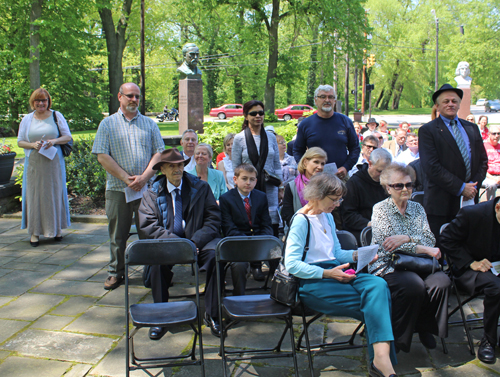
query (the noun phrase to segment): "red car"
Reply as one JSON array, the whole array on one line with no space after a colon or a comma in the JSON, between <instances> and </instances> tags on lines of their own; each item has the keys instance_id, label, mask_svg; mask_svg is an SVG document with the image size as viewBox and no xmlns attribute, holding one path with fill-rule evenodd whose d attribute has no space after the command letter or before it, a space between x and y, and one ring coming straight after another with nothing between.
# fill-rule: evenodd
<instances>
[{"instance_id":1,"label":"red car","mask_svg":"<svg viewBox=\"0 0 500 377\"><path fill-rule=\"evenodd\" d=\"M220 120L236 116L243 116L243 105L239 104L227 104L217 108L212 108L209 115L213 117L218 117Z\"/></svg>"},{"instance_id":2,"label":"red car","mask_svg":"<svg viewBox=\"0 0 500 377\"><path fill-rule=\"evenodd\" d=\"M283 109L279 109L275 110L275 115L279 118L284 120L287 121L293 118L293 119L297 119L303 116L303 113L312 111L317 112L314 108L308 105L289 105L289 106Z\"/></svg>"}]
</instances>

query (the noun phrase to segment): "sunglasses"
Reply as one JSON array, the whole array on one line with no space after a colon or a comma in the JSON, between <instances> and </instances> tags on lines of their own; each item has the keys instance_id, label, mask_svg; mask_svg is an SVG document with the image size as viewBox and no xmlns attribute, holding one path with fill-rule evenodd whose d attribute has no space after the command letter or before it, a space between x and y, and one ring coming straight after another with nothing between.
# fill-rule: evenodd
<instances>
[{"instance_id":1,"label":"sunglasses","mask_svg":"<svg viewBox=\"0 0 500 377\"><path fill-rule=\"evenodd\" d=\"M401 183L389 184L388 186L398 191L403 190L403 188L405 188L409 190L413 188L413 182L410 182L405 184Z\"/></svg>"},{"instance_id":2,"label":"sunglasses","mask_svg":"<svg viewBox=\"0 0 500 377\"><path fill-rule=\"evenodd\" d=\"M253 111L248 113L248 115L252 116L256 116L258 115L262 116L266 113L262 110L260 111Z\"/></svg>"},{"instance_id":3,"label":"sunglasses","mask_svg":"<svg viewBox=\"0 0 500 377\"><path fill-rule=\"evenodd\" d=\"M371 149L375 150L379 147L375 146L374 146L363 144L363 146L369 149Z\"/></svg>"},{"instance_id":4,"label":"sunglasses","mask_svg":"<svg viewBox=\"0 0 500 377\"><path fill-rule=\"evenodd\" d=\"M122 94L125 96L130 99L137 98L135 99L140 99L140 95L130 94Z\"/></svg>"},{"instance_id":5,"label":"sunglasses","mask_svg":"<svg viewBox=\"0 0 500 377\"><path fill-rule=\"evenodd\" d=\"M491 135L496 136L500 135L500 132L490 132Z\"/></svg>"}]
</instances>

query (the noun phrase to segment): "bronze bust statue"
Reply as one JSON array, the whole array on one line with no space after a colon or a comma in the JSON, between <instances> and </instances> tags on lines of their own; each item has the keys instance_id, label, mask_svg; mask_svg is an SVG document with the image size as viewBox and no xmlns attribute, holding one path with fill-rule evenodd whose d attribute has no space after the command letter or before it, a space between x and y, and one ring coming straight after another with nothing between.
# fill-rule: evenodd
<instances>
[{"instance_id":1,"label":"bronze bust statue","mask_svg":"<svg viewBox=\"0 0 500 377\"><path fill-rule=\"evenodd\" d=\"M197 66L199 59L199 48L193 43L187 43L182 47L182 52L184 59L183 63L176 69L179 73L179 79L201 79L202 72Z\"/></svg>"}]
</instances>

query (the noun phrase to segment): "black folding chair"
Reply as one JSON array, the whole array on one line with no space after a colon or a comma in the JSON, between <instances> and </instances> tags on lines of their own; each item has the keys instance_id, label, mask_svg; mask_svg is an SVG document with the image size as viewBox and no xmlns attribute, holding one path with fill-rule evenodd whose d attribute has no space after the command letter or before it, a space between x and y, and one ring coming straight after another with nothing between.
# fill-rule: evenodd
<instances>
[{"instance_id":1,"label":"black folding chair","mask_svg":"<svg viewBox=\"0 0 500 377\"><path fill-rule=\"evenodd\" d=\"M125 298L126 320L126 376L128 377L131 370L146 369L161 367L169 367L191 365L201 365L201 376L205 375L201 326L201 317L199 313L200 302L197 257L196 246L188 239L169 239L167 240L139 240L128 245L125 255ZM129 305L129 285L128 270L129 266L144 265L172 265L174 264L191 264L195 273L196 297L195 301L184 301L160 303L140 304ZM191 350L187 355L141 358L135 356L133 338L136 333L140 328L163 327L172 327L181 325L189 325L195 334ZM197 337L199 337L199 361L195 355ZM135 327L131 334L129 329L130 320ZM170 362L174 360L180 360L180 362ZM189 357L192 361L186 361Z\"/></svg>"},{"instance_id":2,"label":"black folding chair","mask_svg":"<svg viewBox=\"0 0 500 377\"><path fill-rule=\"evenodd\" d=\"M216 248L216 267L217 273L219 313L221 334L220 343L220 355L222 359L224 376L227 376L226 365L227 361L258 359L284 357L292 357L296 376L298 377L298 368L296 356L291 309L271 299L269 294L222 297L221 275L223 263L239 262L278 261L282 255L282 242L274 236L237 236L235 237L226 237L219 242ZM270 318L276 318L285 320L285 328L275 348L230 351L225 348L225 340L228 330L235 324L241 321L252 321ZM292 348L292 352L281 352L281 345L288 330ZM222 320L225 316L228 320L227 326ZM243 342L242 348L246 347Z\"/></svg>"},{"instance_id":3,"label":"black folding chair","mask_svg":"<svg viewBox=\"0 0 500 377\"><path fill-rule=\"evenodd\" d=\"M303 328L301 333L298 339L296 349L299 351L306 348L309 365L311 377L314 377L314 372L312 356L315 355L331 351L336 351L350 349L361 348L365 346L361 344L359 345L354 344L354 340L360 329L363 327L364 323L360 322L348 340L328 343L310 344L308 330L311 324L323 316L324 314L315 311L307 307L301 302L299 306L293 310L293 314L302 316ZM336 232L338 238L343 250L357 250L357 242L355 237L352 233L342 230ZM305 338L306 345L302 346L302 339ZM307 316L312 316L312 318L307 321ZM312 351L313 348L319 350Z\"/></svg>"},{"instance_id":4,"label":"black folding chair","mask_svg":"<svg viewBox=\"0 0 500 377\"><path fill-rule=\"evenodd\" d=\"M360 238L361 246L368 246L371 244L372 236L372 228L371 226L367 226L361 231Z\"/></svg>"},{"instance_id":5,"label":"black folding chair","mask_svg":"<svg viewBox=\"0 0 500 377\"><path fill-rule=\"evenodd\" d=\"M413 192L410 198L413 201L417 202L422 205L423 205L424 195L424 191L415 191L417 192Z\"/></svg>"}]
</instances>

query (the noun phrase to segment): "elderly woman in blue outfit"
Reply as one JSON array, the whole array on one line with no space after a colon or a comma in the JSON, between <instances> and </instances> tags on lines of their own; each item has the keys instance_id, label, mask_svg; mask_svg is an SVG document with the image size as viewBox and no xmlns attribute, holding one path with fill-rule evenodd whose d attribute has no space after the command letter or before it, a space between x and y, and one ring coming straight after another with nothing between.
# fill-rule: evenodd
<instances>
[{"instance_id":1,"label":"elderly woman in blue outfit","mask_svg":"<svg viewBox=\"0 0 500 377\"><path fill-rule=\"evenodd\" d=\"M196 163L195 168L187 172L198 177L202 180L208 183L217 202L218 202L220 195L224 194L227 190L224 175L221 171L215 169L209 168L213 157L213 151L210 145L205 143L199 143L195 149L194 155Z\"/></svg>"},{"instance_id":2,"label":"elderly woman in blue outfit","mask_svg":"<svg viewBox=\"0 0 500 377\"><path fill-rule=\"evenodd\" d=\"M370 362L369 375L378 377L389 376L396 376L391 358L395 359L391 321L391 298L387 285L383 279L364 273L349 275L344 272L351 262L357 262L357 250L342 250L337 237L335 225L331 212L342 203L342 196L346 190L344 183L335 176L327 173L321 173L312 177L303 194L308 203L296 213L308 216L296 215L290 227L285 254L285 266L289 272L300 279L299 297L308 308L330 315L354 317L365 322L367 338L370 348ZM305 260L301 261L307 235L307 218L310 224L310 239L309 248Z\"/></svg>"},{"instance_id":3,"label":"elderly woman in blue outfit","mask_svg":"<svg viewBox=\"0 0 500 377\"><path fill-rule=\"evenodd\" d=\"M39 88L32 93L29 102L33 112L25 116L20 124L18 136L18 146L25 149L25 160L22 190L22 222L21 229L27 229L31 237L30 242L31 246L35 247L39 246L39 237L42 236L59 241L63 240L61 230L70 226L70 218L66 184L66 173L64 160L60 145L68 143L72 138L67 122L61 113L51 110L52 100L47 90ZM39 153L56 147L56 155L51 159Z\"/></svg>"}]
</instances>

